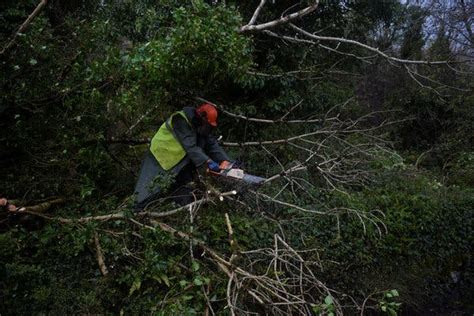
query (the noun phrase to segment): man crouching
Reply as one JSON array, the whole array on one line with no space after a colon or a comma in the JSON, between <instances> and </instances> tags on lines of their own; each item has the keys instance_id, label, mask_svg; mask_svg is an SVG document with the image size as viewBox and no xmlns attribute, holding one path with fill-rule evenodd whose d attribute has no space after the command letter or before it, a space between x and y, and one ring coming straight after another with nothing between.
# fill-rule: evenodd
<instances>
[{"instance_id":1,"label":"man crouching","mask_svg":"<svg viewBox=\"0 0 474 316\"><path fill-rule=\"evenodd\" d=\"M158 131L152 139L150 147L143 161L138 180L135 188L136 200L136 209L141 210L158 197L163 190L163 186L168 186L172 196L175 196L175 201L182 205L192 202L193 198L191 194L192 188L188 186L197 170L205 170L209 169L215 172L220 172L219 163L230 160L228 156L218 143L216 139L212 134L212 130L217 126L217 110L212 104L204 103L197 108L185 107L180 111L173 113L161 126ZM160 183L156 179L170 179L171 183L166 184Z\"/></svg>"}]
</instances>

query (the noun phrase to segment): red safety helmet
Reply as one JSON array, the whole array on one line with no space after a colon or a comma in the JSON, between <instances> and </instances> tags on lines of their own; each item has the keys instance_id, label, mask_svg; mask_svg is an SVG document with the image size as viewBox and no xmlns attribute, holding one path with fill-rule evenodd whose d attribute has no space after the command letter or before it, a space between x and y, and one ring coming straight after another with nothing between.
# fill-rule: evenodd
<instances>
[{"instance_id":1,"label":"red safety helmet","mask_svg":"<svg viewBox=\"0 0 474 316\"><path fill-rule=\"evenodd\" d=\"M205 104L200 105L196 110L200 117L201 117L208 120L207 121L211 126L216 127L217 125L217 115L218 117L217 109L212 105L208 103L203 103Z\"/></svg>"}]
</instances>

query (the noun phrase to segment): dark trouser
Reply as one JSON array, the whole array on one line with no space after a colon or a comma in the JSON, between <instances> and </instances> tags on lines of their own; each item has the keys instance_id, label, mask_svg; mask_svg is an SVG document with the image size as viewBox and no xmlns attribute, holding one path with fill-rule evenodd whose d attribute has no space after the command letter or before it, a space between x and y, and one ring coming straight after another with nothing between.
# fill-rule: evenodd
<instances>
[{"instance_id":1,"label":"dark trouser","mask_svg":"<svg viewBox=\"0 0 474 316\"><path fill-rule=\"evenodd\" d=\"M191 162L186 165L180 171L177 175L175 179L175 183L171 186L170 191L171 192L170 197L172 197L174 201L180 205L185 205L193 202L194 198L192 194L193 188L188 184L193 181L196 172L196 168Z\"/></svg>"},{"instance_id":2,"label":"dark trouser","mask_svg":"<svg viewBox=\"0 0 474 316\"><path fill-rule=\"evenodd\" d=\"M169 175L173 171L164 171L150 152L147 152L143 160L138 180L137 181L135 189L136 199L135 210L141 210L147 206L148 204L162 196L167 192L171 192L171 196L175 196L174 201L182 205L187 204L193 201L191 192L192 190L187 184L193 180L194 174L196 169L191 162L181 161L186 165L176 167L180 168L174 179L174 183L173 183L165 193L162 188L158 185L153 185L157 177Z\"/></svg>"}]
</instances>

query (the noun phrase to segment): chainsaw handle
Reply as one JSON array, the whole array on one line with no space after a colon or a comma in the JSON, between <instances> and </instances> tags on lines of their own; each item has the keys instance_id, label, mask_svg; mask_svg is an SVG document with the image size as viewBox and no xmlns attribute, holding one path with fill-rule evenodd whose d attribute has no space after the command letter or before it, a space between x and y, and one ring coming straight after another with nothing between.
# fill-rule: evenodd
<instances>
[{"instance_id":1,"label":"chainsaw handle","mask_svg":"<svg viewBox=\"0 0 474 316\"><path fill-rule=\"evenodd\" d=\"M222 171L218 172L213 171L208 168L206 171L208 174L220 175Z\"/></svg>"},{"instance_id":2,"label":"chainsaw handle","mask_svg":"<svg viewBox=\"0 0 474 316\"><path fill-rule=\"evenodd\" d=\"M223 160L222 162L221 160L220 166L219 164L220 169L225 170L231 169L233 167L233 163L229 161L225 160Z\"/></svg>"}]
</instances>

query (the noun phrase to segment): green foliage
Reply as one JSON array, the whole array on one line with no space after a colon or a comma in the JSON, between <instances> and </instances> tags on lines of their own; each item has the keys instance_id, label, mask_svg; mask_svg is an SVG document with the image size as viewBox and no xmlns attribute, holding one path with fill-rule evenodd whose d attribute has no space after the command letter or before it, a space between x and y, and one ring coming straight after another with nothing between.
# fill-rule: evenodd
<instances>
[{"instance_id":1,"label":"green foliage","mask_svg":"<svg viewBox=\"0 0 474 316\"><path fill-rule=\"evenodd\" d=\"M449 170L449 183L455 185L462 187L474 187L474 153L470 152L462 152L457 159L449 163L447 167Z\"/></svg>"},{"instance_id":2,"label":"green foliage","mask_svg":"<svg viewBox=\"0 0 474 316\"><path fill-rule=\"evenodd\" d=\"M385 313L392 316L396 316L401 304L393 301L395 298L399 297L399 294L397 290L393 289L394 290L387 291L385 292L383 297L379 302L380 311L382 311L385 315Z\"/></svg>"},{"instance_id":3,"label":"green foliage","mask_svg":"<svg viewBox=\"0 0 474 316\"><path fill-rule=\"evenodd\" d=\"M313 312L317 315L323 315L334 316L336 312L336 308L335 308L333 299L331 295L329 295L324 299L324 303L323 303L319 305L313 305L312 308Z\"/></svg>"},{"instance_id":4,"label":"green foliage","mask_svg":"<svg viewBox=\"0 0 474 316\"><path fill-rule=\"evenodd\" d=\"M81 308L85 303L89 312L99 312L104 310L99 303L103 292L102 283L98 275L93 273L93 258L83 255L88 252L85 247L88 232L56 225L46 227L41 233L34 232L32 233L20 228L11 229L8 233L0 235L2 249L0 269L2 277L2 284L1 291L4 298L0 304L1 308L4 312L29 313L33 302L36 310L45 312L70 313ZM10 252L3 252L11 248Z\"/></svg>"},{"instance_id":5,"label":"green foliage","mask_svg":"<svg viewBox=\"0 0 474 316\"><path fill-rule=\"evenodd\" d=\"M175 10L173 16L173 22L175 26L169 34L162 38L152 40L137 48L131 55L125 57L129 62L127 66L130 78L134 80L138 80L149 88L164 87L168 93L179 93L183 91L190 93L205 93L215 89L222 80L242 80L251 64L249 43L247 39L234 32L241 23L241 19L234 9L222 6L212 7L197 1L194 6L190 8L181 7Z\"/></svg>"},{"instance_id":6,"label":"green foliage","mask_svg":"<svg viewBox=\"0 0 474 316\"><path fill-rule=\"evenodd\" d=\"M467 254L472 252L474 223L471 210L474 202L472 190L463 190L453 187L447 188L427 175L419 174L413 170L408 171L387 170L379 175L376 186L345 198L349 207L365 210L380 209L386 214L384 220L389 232L380 239L369 238L362 233L360 224L355 220L341 224L341 238L336 240L326 233L319 237L320 242L327 245L325 257L343 264L351 264L353 273L342 276L337 273L330 279L334 282L352 283L380 289L386 286L402 286L404 291L411 292L411 297L402 297L409 310L418 304L417 299L425 295L436 297L450 294L444 285L451 278L450 273L467 264L470 260ZM329 223L325 222L317 225L316 230L320 230ZM461 284L465 291L469 291L469 284Z\"/></svg>"},{"instance_id":7,"label":"green foliage","mask_svg":"<svg viewBox=\"0 0 474 316\"><path fill-rule=\"evenodd\" d=\"M392 115L377 112L365 126L369 128L389 118L414 118L377 134L381 140L394 142L397 151L389 154L378 147L370 148L371 161L357 166L372 175L372 184L347 188L347 193L325 191L320 172L312 166L297 175L312 184L301 193L280 192L280 199L315 209L339 208L356 209L369 215L381 209L388 232L379 236L374 224L363 225L357 215L342 212L329 216L304 216L293 208L262 202L261 213L226 202L204 206L195 217L192 235L229 258L232 252L272 246L274 234L286 231L285 239L296 249L317 248L320 255L308 258L323 263L321 279L340 292L349 294L361 301L373 291L386 291L375 299L379 310L388 314L450 309L471 310L472 281L474 168L472 127L473 115L472 78L446 68L430 66L417 68L430 84L437 81L457 87L456 91L440 85L441 96L416 85L406 73L374 58L371 65L346 55L335 54L319 47L295 44L258 34L242 35L236 30L252 17L256 4L239 1L211 4L207 1L145 0L117 1L102 3L90 1L51 1L6 54L0 57L0 154L2 195L34 204L49 196L66 196L66 205L51 210L50 216L79 217L124 211L128 218L135 175L146 147L115 143L116 139L150 137L168 114L184 105L192 105L196 95L223 103L229 110L251 116L269 118L324 118L340 112L340 118L355 120L369 111L403 110ZM129 220L68 224L2 213L0 217L0 311L7 314L134 314L187 315L204 314L208 300L218 313L224 311L228 281L194 244L191 260L190 245L163 231L140 227ZM370 43L388 53L405 58L430 58L436 60L451 58L455 49L442 26L433 41L425 45L423 23L428 15L426 11L394 1L322 1L317 11L297 24L324 35L341 36ZM220 115L221 132L228 141L271 140L317 130L320 125L251 124ZM0 42L4 45L37 5L37 1L9 1L0 4ZM263 175L276 174L282 169L259 147L231 149L231 156L242 158L249 172ZM307 158L295 148L282 144L271 148L284 167ZM273 20L289 7L287 1L267 2L257 22ZM323 296L312 308L315 314L336 314L333 296ZM110 275L102 276L96 260L95 232L98 236ZM185 211L165 221L187 233L189 225ZM229 212L237 245L230 249L223 212ZM341 43L337 47L342 53L366 55L367 51ZM273 196L282 188L268 185L260 191ZM350 144L370 141L359 136L346 139ZM172 183L172 178L157 178L160 187ZM256 263L255 272L264 274L266 267ZM288 31L284 26L273 30L282 34ZM253 199L243 195L244 201L253 206ZM168 210L171 205L162 203L159 209ZM453 282L452 273L462 276ZM237 264L247 259L238 255ZM332 149L343 152L344 145Z\"/></svg>"}]
</instances>

